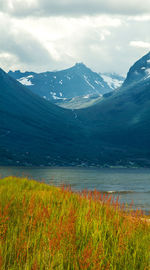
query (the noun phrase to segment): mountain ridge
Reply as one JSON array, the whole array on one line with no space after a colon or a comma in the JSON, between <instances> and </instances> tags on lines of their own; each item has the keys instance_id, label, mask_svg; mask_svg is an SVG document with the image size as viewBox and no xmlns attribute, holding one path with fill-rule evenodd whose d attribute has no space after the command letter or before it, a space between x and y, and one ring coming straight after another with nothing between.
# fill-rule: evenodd
<instances>
[{"instance_id":1,"label":"mountain ridge","mask_svg":"<svg viewBox=\"0 0 150 270\"><path fill-rule=\"evenodd\" d=\"M132 84L132 83L136 83L141 81L141 80L150 78L150 52L148 52L148 53L139 59L132 65L127 74L127 76L122 86L125 87Z\"/></svg>"},{"instance_id":2,"label":"mountain ridge","mask_svg":"<svg viewBox=\"0 0 150 270\"><path fill-rule=\"evenodd\" d=\"M0 100L3 100L0 113L1 115L0 130L1 134L0 147L0 153L5 156L5 164L24 164L26 163L50 165L91 165L97 166L116 165L131 166L150 166L150 91L150 78L144 76L135 82L134 80L128 82L128 74L126 80L127 84L120 87L119 90L102 97L98 103L90 107L82 109L69 110L61 108L39 97L31 92L28 88L23 86L18 82L2 71L0 78Z\"/></svg>"},{"instance_id":3,"label":"mountain ridge","mask_svg":"<svg viewBox=\"0 0 150 270\"><path fill-rule=\"evenodd\" d=\"M119 86L123 82L122 78L118 77L118 80L109 79L109 75L101 75L97 73L92 71L92 70L82 63L77 63L70 68L59 71L51 72L49 71L40 73L30 72L25 72L23 73L18 70L14 72L10 71L9 70L8 74L29 88L33 92L46 99L52 102L57 104L57 105L66 107L67 102L72 104L74 102L74 98L78 98L81 97L82 101L81 103L92 101L90 100L94 98L96 102L98 97L99 98L103 96L103 94L113 91L116 87L116 83L121 79ZM105 76L105 78L102 77Z\"/></svg>"}]
</instances>

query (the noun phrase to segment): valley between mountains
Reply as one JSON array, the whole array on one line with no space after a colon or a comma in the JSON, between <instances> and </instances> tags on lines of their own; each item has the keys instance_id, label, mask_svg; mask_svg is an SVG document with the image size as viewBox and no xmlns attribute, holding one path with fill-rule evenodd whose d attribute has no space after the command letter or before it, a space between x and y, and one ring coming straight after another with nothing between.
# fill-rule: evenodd
<instances>
[{"instance_id":1,"label":"valley between mountains","mask_svg":"<svg viewBox=\"0 0 150 270\"><path fill-rule=\"evenodd\" d=\"M150 167L150 66L150 52L135 63L130 69L125 79L117 74L99 74L92 71L81 63L77 64L71 68L63 71L39 73L29 72L11 71L7 73L1 69L0 76L0 165L22 165L26 166L35 165L41 165L50 166L54 165L87 166L139 166Z\"/></svg>"}]
</instances>

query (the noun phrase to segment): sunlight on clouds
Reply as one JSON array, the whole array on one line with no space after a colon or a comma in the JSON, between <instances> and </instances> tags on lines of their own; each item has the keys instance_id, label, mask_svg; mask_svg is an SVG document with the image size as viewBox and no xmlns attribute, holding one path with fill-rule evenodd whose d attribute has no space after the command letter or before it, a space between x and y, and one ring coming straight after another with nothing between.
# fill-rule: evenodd
<instances>
[{"instance_id":1,"label":"sunlight on clouds","mask_svg":"<svg viewBox=\"0 0 150 270\"><path fill-rule=\"evenodd\" d=\"M114 18L112 15L112 18L105 16L99 16L97 17L84 17L76 19L76 18L55 17L51 18L43 18L35 20L30 18L25 19L20 21L15 18L13 22L15 31L24 31L28 32L35 38L40 41L43 45L49 52L51 56L54 60L59 61L62 57L67 55L67 57L73 59L78 58L79 52L79 48L82 47L82 43L86 36L94 42L92 43L103 41L107 39L107 37L111 35L111 31L108 29L115 28L121 26L122 22L119 18ZM77 46L75 45L77 42ZM88 48L88 41L87 46Z\"/></svg>"},{"instance_id":2,"label":"sunlight on clouds","mask_svg":"<svg viewBox=\"0 0 150 270\"><path fill-rule=\"evenodd\" d=\"M142 48L146 48L150 49L150 43L141 41L131 41L130 44L130 46Z\"/></svg>"},{"instance_id":3,"label":"sunlight on clouds","mask_svg":"<svg viewBox=\"0 0 150 270\"><path fill-rule=\"evenodd\" d=\"M132 16L128 17L128 20L131 21L143 22L146 21L144 22L150 21L150 15L143 15L139 16Z\"/></svg>"},{"instance_id":4,"label":"sunlight on clouds","mask_svg":"<svg viewBox=\"0 0 150 270\"><path fill-rule=\"evenodd\" d=\"M56 50L55 44L51 43L53 42L45 41L44 46L45 44L45 47L50 54L53 59L53 60L58 61L62 60L61 59L61 56L57 49Z\"/></svg>"},{"instance_id":5,"label":"sunlight on clouds","mask_svg":"<svg viewBox=\"0 0 150 270\"><path fill-rule=\"evenodd\" d=\"M7 4L9 9L11 9L12 11L13 7L13 0L8 0Z\"/></svg>"},{"instance_id":6,"label":"sunlight on clouds","mask_svg":"<svg viewBox=\"0 0 150 270\"><path fill-rule=\"evenodd\" d=\"M108 26L111 27L117 27L121 26L122 22L121 18L118 17L117 19L116 16L112 16L102 15L101 16L89 17L87 17L87 23L90 24L92 23L93 26L100 27Z\"/></svg>"},{"instance_id":7,"label":"sunlight on clouds","mask_svg":"<svg viewBox=\"0 0 150 270\"><path fill-rule=\"evenodd\" d=\"M26 16L19 15L14 16L14 11L8 13L0 12L0 34L2 38L0 41L0 52L7 54L0 57L2 67L7 69L14 67L29 70L38 71L42 71L67 68L75 64L75 62L83 62L88 66L98 72L102 72L113 71L121 73L125 73L133 62L139 57L145 54L150 47L149 26L149 15L140 15L136 16L124 15L102 14L94 15L90 14L75 16L71 13L66 16L62 11L62 16L54 14L51 16L34 16L34 13ZM25 5L31 10L38 2L34 0L28 0L24 1L18 0L0 0L8 4L10 10L14 4L18 11L21 7L23 12ZM7 53L14 55L14 57L9 57ZM46 0L49 7L51 1Z\"/></svg>"},{"instance_id":8,"label":"sunlight on clouds","mask_svg":"<svg viewBox=\"0 0 150 270\"><path fill-rule=\"evenodd\" d=\"M103 29L100 35L101 35L101 41L105 40L107 36L111 35L111 32L107 30L104 29L104 31Z\"/></svg>"},{"instance_id":9,"label":"sunlight on clouds","mask_svg":"<svg viewBox=\"0 0 150 270\"><path fill-rule=\"evenodd\" d=\"M0 60L2 58L7 59L11 57L11 54L7 53L0 53Z\"/></svg>"},{"instance_id":10,"label":"sunlight on clouds","mask_svg":"<svg viewBox=\"0 0 150 270\"><path fill-rule=\"evenodd\" d=\"M2 67L6 70L8 70L8 66L9 66L9 70L11 66L12 69L17 69L18 65L18 60L16 56L10 53L2 52L4 53L0 53L0 62Z\"/></svg>"}]
</instances>

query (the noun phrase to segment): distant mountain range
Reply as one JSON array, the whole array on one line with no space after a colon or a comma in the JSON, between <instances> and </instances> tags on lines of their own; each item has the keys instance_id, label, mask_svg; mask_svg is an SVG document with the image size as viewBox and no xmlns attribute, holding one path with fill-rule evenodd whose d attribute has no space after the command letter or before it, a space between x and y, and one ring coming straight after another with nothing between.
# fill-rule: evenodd
<instances>
[{"instance_id":1,"label":"distant mountain range","mask_svg":"<svg viewBox=\"0 0 150 270\"><path fill-rule=\"evenodd\" d=\"M110 93L106 92L97 103L87 108L67 110L59 107L33 93L29 88L23 85L11 77L2 70L0 70L0 159L0 164L7 165L79 165L84 166L88 165L103 166L111 165L140 166L150 166L150 82L149 70L150 56L150 52L134 64L130 69L123 85L117 90Z\"/></svg>"},{"instance_id":2,"label":"distant mountain range","mask_svg":"<svg viewBox=\"0 0 150 270\"><path fill-rule=\"evenodd\" d=\"M78 63L72 67L65 70L53 72L45 72L41 73L27 72L22 73L19 70L14 72L10 71L8 74L12 77L17 80L22 84L26 86L34 93L60 106L70 108L77 108L90 106L99 101L104 94L112 91L121 86L124 80L124 78L116 74L99 74L93 71L87 67L82 63Z\"/></svg>"}]
</instances>

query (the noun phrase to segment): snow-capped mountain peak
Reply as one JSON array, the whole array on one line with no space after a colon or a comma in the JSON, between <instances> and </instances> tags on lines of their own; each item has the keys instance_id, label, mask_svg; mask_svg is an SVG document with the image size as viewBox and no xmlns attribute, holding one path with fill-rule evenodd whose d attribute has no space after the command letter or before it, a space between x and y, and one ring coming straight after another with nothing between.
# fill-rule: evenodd
<instances>
[{"instance_id":1,"label":"snow-capped mountain peak","mask_svg":"<svg viewBox=\"0 0 150 270\"><path fill-rule=\"evenodd\" d=\"M65 70L52 72L35 73L31 72L26 72L22 73L19 71L14 72L10 71L9 75L16 79L21 83L26 86L32 91L37 94L49 100L54 101L57 99L61 99L72 98L82 96L93 95L97 94L98 95L102 95L111 91L112 91L112 87L109 86L107 82L103 79L101 75L97 73L92 71L92 70L82 63L76 63L74 66Z\"/></svg>"}]
</instances>

